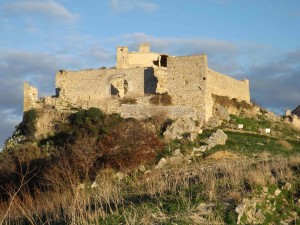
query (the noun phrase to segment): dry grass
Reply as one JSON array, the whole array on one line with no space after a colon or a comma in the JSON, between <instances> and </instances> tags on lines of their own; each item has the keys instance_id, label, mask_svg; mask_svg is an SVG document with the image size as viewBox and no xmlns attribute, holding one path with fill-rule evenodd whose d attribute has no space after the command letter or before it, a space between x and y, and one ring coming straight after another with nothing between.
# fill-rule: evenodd
<instances>
[{"instance_id":1,"label":"dry grass","mask_svg":"<svg viewBox=\"0 0 300 225\"><path fill-rule=\"evenodd\" d=\"M172 169L155 170L145 173L134 172L128 177L120 181L114 177L115 172L111 170L101 170L96 179L98 187L92 189L87 183L84 188L75 176L71 178L72 182L66 182L67 186L62 184L63 180L55 179L55 173L48 180L60 186L60 190L45 191L35 190L34 197L26 191L7 202L0 202L0 217L2 218L9 203L11 204L9 212L4 222L8 224L21 224L24 217L31 224L54 224L59 222L69 224L86 224L97 223L100 217L102 221L114 218L103 224L120 224L118 218L122 218L122 224L155 224L167 223L171 216L174 221L184 221L191 223L205 219L208 224L226 224L217 210L206 216L197 216L197 208L199 200L214 203L227 200L239 203L242 198L258 186L264 186L277 183L282 180L293 182L295 177L291 168L300 166L300 156L294 156L290 158L272 158L267 160L243 158L211 162L204 164L195 163L191 165ZM180 207L170 214L165 210L165 200L173 196ZM177 204L171 202L168 204Z\"/></svg>"},{"instance_id":2,"label":"dry grass","mask_svg":"<svg viewBox=\"0 0 300 225\"><path fill-rule=\"evenodd\" d=\"M154 105L158 105L167 106L172 104L172 100L170 95L166 94L157 94L153 96L149 99L149 102Z\"/></svg>"}]
</instances>

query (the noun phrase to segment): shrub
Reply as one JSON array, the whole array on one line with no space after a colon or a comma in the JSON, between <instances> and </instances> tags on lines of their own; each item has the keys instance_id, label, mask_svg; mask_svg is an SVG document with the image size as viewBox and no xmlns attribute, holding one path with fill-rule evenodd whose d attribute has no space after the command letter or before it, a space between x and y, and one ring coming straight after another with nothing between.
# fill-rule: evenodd
<instances>
[{"instance_id":1,"label":"shrub","mask_svg":"<svg viewBox=\"0 0 300 225\"><path fill-rule=\"evenodd\" d=\"M143 163L148 163L154 160L158 151L162 149L163 145L157 136L153 133L145 128L141 122L135 121L129 120L131 121L125 121L121 123L110 132L106 136L101 143L103 151L103 157L106 164L116 169L126 170L130 170Z\"/></svg>"},{"instance_id":2,"label":"shrub","mask_svg":"<svg viewBox=\"0 0 300 225\"><path fill-rule=\"evenodd\" d=\"M106 116L100 109L92 107L87 110L80 110L76 113L69 116L69 120L70 124L74 127L74 132L77 133L82 133L86 132L90 134L99 134L103 133L102 124Z\"/></svg>"},{"instance_id":3,"label":"shrub","mask_svg":"<svg viewBox=\"0 0 300 225\"><path fill-rule=\"evenodd\" d=\"M234 107L238 109L245 109L250 110L254 108L255 107L251 104L250 104L243 100L244 101L239 101L239 100L235 98L231 99L227 96L221 96L213 94L214 95L212 95L215 102L216 103L222 106L227 107Z\"/></svg>"},{"instance_id":4,"label":"shrub","mask_svg":"<svg viewBox=\"0 0 300 225\"><path fill-rule=\"evenodd\" d=\"M121 99L120 102L122 104L137 104L137 100L133 98L123 98L125 99Z\"/></svg>"},{"instance_id":5,"label":"shrub","mask_svg":"<svg viewBox=\"0 0 300 225\"><path fill-rule=\"evenodd\" d=\"M19 128L21 132L21 134L25 135L27 138L32 139L34 138L34 134L36 131L36 125L37 121L38 113L36 109L30 109L29 111L25 112L24 111L23 120L20 125Z\"/></svg>"},{"instance_id":6,"label":"shrub","mask_svg":"<svg viewBox=\"0 0 300 225\"><path fill-rule=\"evenodd\" d=\"M160 105L167 106L172 104L171 96L166 93L162 94L157 94L153 96L149 99L149 102L154 105Z\"/></svg>"}]
</instances>

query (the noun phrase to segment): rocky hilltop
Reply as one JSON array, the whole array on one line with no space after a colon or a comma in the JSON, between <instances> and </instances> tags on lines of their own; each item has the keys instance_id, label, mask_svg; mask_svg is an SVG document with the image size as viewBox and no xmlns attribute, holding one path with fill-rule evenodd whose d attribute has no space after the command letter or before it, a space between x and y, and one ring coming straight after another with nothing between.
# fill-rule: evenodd
<instances>
[{"instance_id":1,"label":"rocky hilltop","mask_svg":"<svg viewBox=\"0 0 300 225\"><path fill-rule=\"evenodd\" d=\"M150 117L138 119L124 118L118 113L107 114L98 108L78 109L58 113L46 108L31 109L24 113L23 120L5 146L0 156L1 196L0 213L1 223L18 224L92 224L254 224L298 224L300 208L299 191L300 185L300 130L291 123L288 116L278 116L256 105L222 96L214 95L214 102L211 118L207 121L188 115L174 119L161 112ZM160 95L151 101L159 103L173 100L165 95ZM44 120L51 121L46 129L43 124ZM41 126L48 131L41 131Z\"/></svg>"}]
</instances>

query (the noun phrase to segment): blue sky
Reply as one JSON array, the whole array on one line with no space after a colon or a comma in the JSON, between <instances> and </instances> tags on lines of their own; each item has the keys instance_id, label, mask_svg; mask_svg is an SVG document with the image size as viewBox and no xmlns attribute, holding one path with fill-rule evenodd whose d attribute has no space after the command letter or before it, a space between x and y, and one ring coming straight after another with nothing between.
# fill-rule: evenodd
<instances>
[{"instance_id":1,"label":"blue sky","mask_svg":"<svg viewBox=\"0 0 300 225\"><path fill-rule=\"evenodd\" d=\"M300 1L292 0L142 0L1 0L0 5L0 91L0 147L6 138L11 135L15 125L19 123L22 116L23 82L28 81L39 88L41 96L54 94L54 79L55 72L61 69L75 70L89 68L98 68L102 66L113 66L115 62L115 47L119 45L126 45L135 51L139 42L150 42L153 51L178 55L204 53L208 55L209 66L213 69L240 79L245 78L250 79L251 93L253 100L276 113L283 113L284 108L294 108L300 104Z\"/></svg>"}]
</instances>

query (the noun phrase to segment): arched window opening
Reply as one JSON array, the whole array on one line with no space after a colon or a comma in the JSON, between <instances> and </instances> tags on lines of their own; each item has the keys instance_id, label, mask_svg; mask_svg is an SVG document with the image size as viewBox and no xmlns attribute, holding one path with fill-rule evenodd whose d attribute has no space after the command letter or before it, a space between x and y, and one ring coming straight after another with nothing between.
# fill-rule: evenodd
<instances>
[{"instance_id":1,"label":"arched window opening","mask_svg":"<svg viewBox=\"0 0 300 225\"><path fill-rule=\"evenodd\" d=\"M128 82L122 77L117 77L113 79L111 83L111 96L117 96L121 98L124 98L128 91Z\"/></svg>"}]
</instances>

